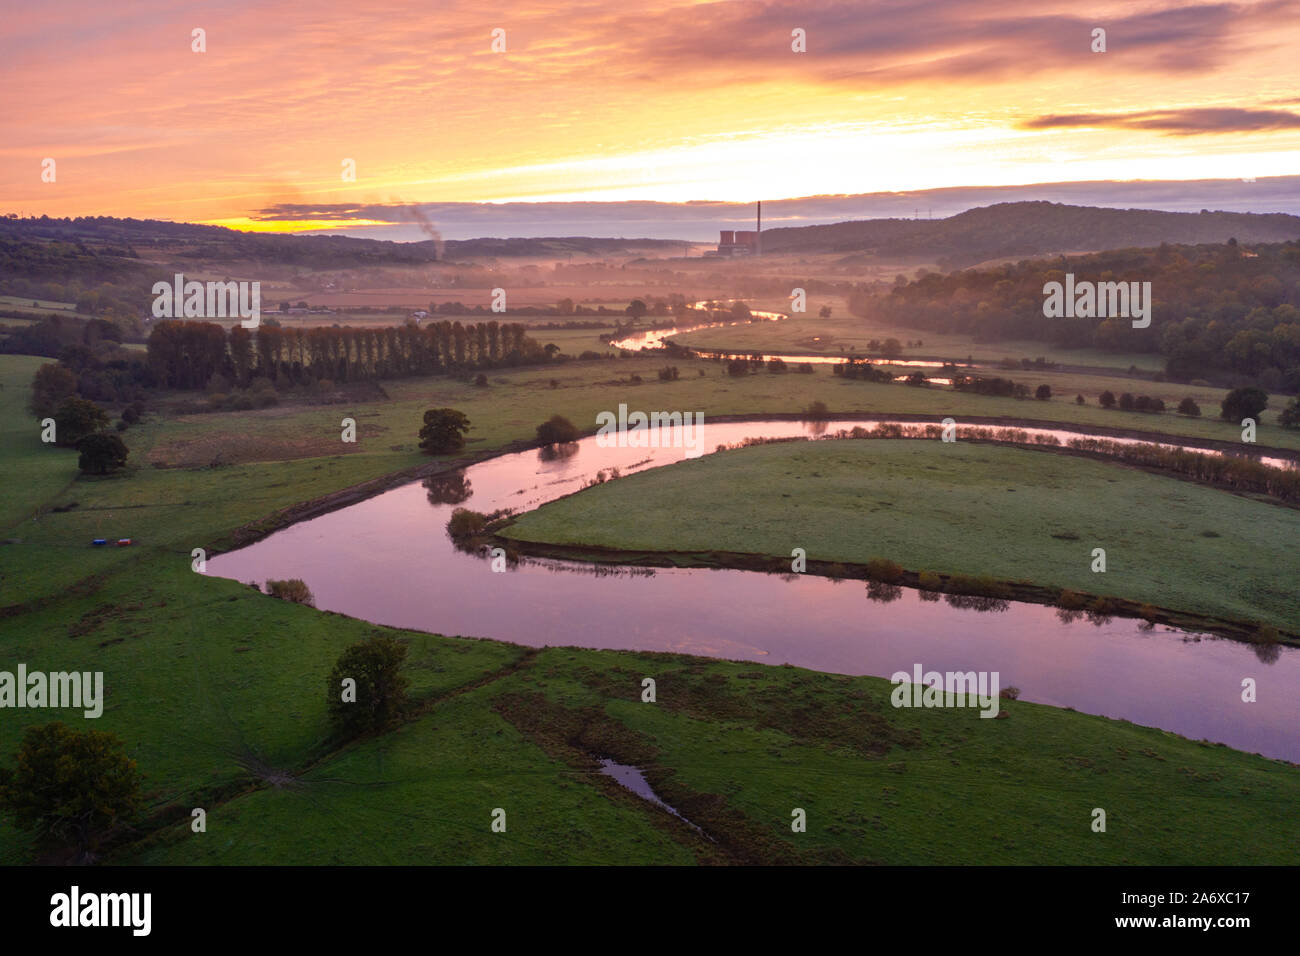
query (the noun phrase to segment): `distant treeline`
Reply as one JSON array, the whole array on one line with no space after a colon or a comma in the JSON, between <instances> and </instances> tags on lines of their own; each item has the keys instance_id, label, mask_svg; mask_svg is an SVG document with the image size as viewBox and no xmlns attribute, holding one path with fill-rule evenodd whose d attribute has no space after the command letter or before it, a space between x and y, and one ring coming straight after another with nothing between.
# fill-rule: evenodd
<instances>
[{"instance_id":1,"label":"distant treeline","mask_svg":"<svg viewBox=\"0 0 1300 956\"><path fill-rule=\"evenodd\" d=\"M1249 251L1234 241L1220 245L1118 250L1056 261L1027 261L988 269L925 274L911 281L899 279L891 291L881 295L861 286L849 299L853 314L935 332L969 334L981 342L1032 339L1070 348L1094 347L1111 352L1154 352L1166 356L1166 376L1179 381L1204 379L1225 384L1254 383L1272 391L1300 391L1300 242L1253 246ZM1063 282L1067 271L1079 282L1150 282L1153 304L1150 328L1134 329L1129 318L1047 318L1043 312L1046 283Z\"/></svg>"},{"instance_id":2,"label":"distant treeline","mask_svg":"<svg viewBox=\"0 0 1300 956\"><path fill-rule=\"evenodd\" d=\"M338 383L491 368L544 361L549 357L545 349L527 334L526 325L493 321L467 324L445 321L419 326L413 323L385 328L328 327L289 328L261 325L255 331L236 326L228 331L216 323L164 319L153 327L148 340L148 366L158 384L166 388L201 389L217 374L244 388L256 376L291 385L328 380Z\"/></svg>"}]
</instances>

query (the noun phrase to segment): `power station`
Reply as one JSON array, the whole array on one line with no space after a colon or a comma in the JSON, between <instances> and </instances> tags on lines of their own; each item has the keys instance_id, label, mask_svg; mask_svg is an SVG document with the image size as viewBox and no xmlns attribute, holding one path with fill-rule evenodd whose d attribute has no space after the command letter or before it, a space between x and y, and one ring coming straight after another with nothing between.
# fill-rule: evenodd
<instances>
[{"instance_id":1,"label":"power station","mask_svg":"<svg viewBox=\"0 0 1300 956\"><path fill-rule=\"evenodd\" d=\"M750 231L720 230L720 237L716 251L712 255L729 257L742 256L754 256L761 255L761 200L757 203L756 218L756 230Z\"/></svg>"}]
</instances>

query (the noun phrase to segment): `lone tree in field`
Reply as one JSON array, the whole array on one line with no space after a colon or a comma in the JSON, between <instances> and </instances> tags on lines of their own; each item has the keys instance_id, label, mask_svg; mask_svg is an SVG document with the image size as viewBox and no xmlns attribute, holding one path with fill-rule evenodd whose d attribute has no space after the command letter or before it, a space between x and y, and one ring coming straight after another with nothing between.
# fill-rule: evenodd
<instances>
[{"instance_id":1,"label":"lone tree in field","mask_svg":"<svg viewBox=\"0 0 1300 956\"><path fill-rule=\"evenodd\" d=\"M78 461L79 470L84 474L104 475L120 469L125 466L129 451L122 439L113 433L100 432L83 437L77 444L77 448L80 453Z\"/></svg>"},{"instance_id":2,"label":"lone tree in field","mask_svg":"<svg viewBox=\"0 0 1300 956\"><path fill-rule=\"evenodd\" d=\"M1179 414L1195 417L1199 417L1201 413L1200 408L1192 397L1185 397L1180 403L1177 409Z\"/></svg>"},{"instance_id":3,"label":"lone tree in field","mask_svg":"<svg viewBox=\"0 0 1300 956\"><path fill-rule=\"evenodd\" d=\"M80 862L86 862L103 837L117 826L130 821L141 809L141 776L134 761L127 757L122 742L112 734L90 730L77 732L59 721L27 728L17 755L17 770L0 768L0 808L11 814L17 827L35 832L37 846L44 852L62 847L76 850Z\"/></svg>"},{"instance_id":4,"label":"lone tree in field","mask_svg":"<svg viewBox=\"0 0 1300 956\"><path fill-rule=\"evenodd\" d=\"M634 299L626 308L626 314L630 316L633 321L637 321L648 313L648 308L645 302L639 299Z\"/></svg>"},{"instance_id":5,"label":"lone tree in field","mask_svg":"<svg viewBox=\"0 0 1300 956\"><path fill-rule=\"evenodd\" d=\"M1110 391L1103 391L1099 397L1099 404L1104 408L1113 408L1116 403L1115 395Z\"/></svg>"},{"instance_id":6,"label":"lone tree in field","mask_svg":"<svg viewBox=\"0 0 1300 956\"><path fill-rule=\"evenodd\" d=\"M537 441L546 446L557 444L573 442L577 440L579 436L577 428L568 419L556 414L545 422L536 427Z\"/></svg>"},{"instance_id":7,"label":"lone tree in field","mask_svg":"<svg viewBox=\"0 0 1300 956\"><path fill-rule=\"evenodd\" d=\"M1047 384L1042 384L1037 387L1035 394L1036 399L1042 401L1048 400L1052 397L1051 387Z\"/></svg>"},{"instance_id":8,"label":"lone tree in field","mask_svg":"<svg viewBox=\"0 0 1300 956\"><path fill-rule=\"evenodd\" d=\"M407 655L407 647L388 637L376 635L365 641L347 647L336 664L328 680L328 708L332 724L341 735L349 736L387 728L398 723L409 707L407 692L409 680L401 674L401 667Z\"/></svg>"},{"instance_id":9,"label":"lone tree in field","mask_svg":"<svg viewBox=\"0 0 1300 956\"><path fill-rule=\"evenodd\" d=\"M424 424L419 433L420 448L429 454L436 455L450 454L462 450L465 445L464 435L471 427L470 420L460 411L450 408L428 409L424 414L423 420Z\"/></svg>"},{"instance_id":10,"label":"lone tree in field","mask_svg":"<svg viewBox=\"0 0 1300 956\"><path fill-rule=\"evenodd\" d=\"M1246 418L1258 419L1259 415L1267 406L1269 395L1258 387L1245 387L1232 390L1222 401L1220 417L1225 420L1238 422Z\"/></svg>"},{"instance_id":11,"label":"lone tree in field","mask_svg":"<svg viewBox=\"0 0 1300 956\"><path fill-rule=\"evenodd\" d=\"M76 447L82 438L105 429L110 425L110 419L106 412L93 402L73 396L63 401L54 415L56 444L65 447Z\"/></svg>"}]
</instances>

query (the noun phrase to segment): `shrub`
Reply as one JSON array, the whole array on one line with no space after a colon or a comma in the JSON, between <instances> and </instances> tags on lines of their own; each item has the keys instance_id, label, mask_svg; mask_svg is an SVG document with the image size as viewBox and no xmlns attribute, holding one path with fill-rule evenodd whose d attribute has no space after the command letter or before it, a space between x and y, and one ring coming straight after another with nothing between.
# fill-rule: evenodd
<instances>
[{"instance_id":1,"label":"shrub","mask_svg":"<svg viewBox=\"0 0 1300 956\"><path fill-rule=\"evenodd\" d=\"M739 377L749 374L749 364L747 360L742 358L729 360L727 367L727 371L730 376Z\"/></svg>"},{"instance_id":2,"label":"shrub","mask_svg":"<svg viewBox=\"0 0 1300 956\"><path fill-rule=\"evenodd\" d=\"M1130 411L1134 410L1136 403L1135 397L1130 393L1123 393L1119 398L1118 406L1121 410Z\"/></svg>"},{"instance_id":3,"label":"shrub","mask_svg":"<svg viewBox=\"0 0 1300 956\"><path fill-rule=\"evenodd\" d=\"M890 560L879 558L872 558L866 564L866 570L869 578L887 583L895 583L903 577L903 568Z\"/></svg>"},{"instance_id":4,"label":"shrub","mask_svg":"<svg viewBox=\"0 0 1300 956\"><path fill-rule=\"evenodd\" d=\"M1051 387L1047 384L1042 384L1036 389L1035 396L1036 400L1048 400L1052 397Z\"/></svg>"},{"instance_id":5,"label":"shrub","mask_svg":"<svg viewBox=\"0 0 1300 956\"><path fill-rule=\"evenodd\" d=\"M1278 420L1278 424L1282 427L1288 429L1300 429L1300 398L1293 398L1289 404L1279 413Z\"/></svg>"},{"instance_id":6,"label":"shrub","mask_svg":"<svg viewBox=\"0 0 1300 956\"><path fill-rule=\"evenodd\" d=\"M921 589L931 591L940 591L942 588L942 580L939 574L928 571L921 571L918 577L918 585Z\"/></svg>"},{"instance_id":7,"label":"shrub","mask_svg":"<svg viewBox=\"0 0 1300 956\"><path fill-rule=\"evenodd\" d=\"M230 407L235 410L242 411L250 410L254 407L255 401L254 396L245 391L234 396L230 403ZM272 405L278 400L274 394L269 394L263 393L258 396L258 400L265 401L269 400Z\"/></svg>"},{"instance_id":8,"label":"shrub","mask_svg":"<svg viewBox=\"0 0 1300 956\"><path fill-rule=\"evenodd\" d=\"M488 378L485 373L480 372L475 376L474 383L476 387L488 387L489 383Z\"/></svg>"},{"instance_id":9,"label":"shrub","mask_svg":"<svg viewBox=\"0 0 1300 956\"><path fill-rule=\"evenodd\" d=\"M579 436L578 429L566 418L556 414L545 422L537 426L536 430L537 440L544 445L551 445L559 443L569 443L577 440Z\"/></svg>"},{"instance_id":10,"label":"shrub","mask_svg":"<svg viewBox=\"0 0 1300 956\"><path fill-rule=\"evenodd\" d=\"M1177 408L1179 414L1195 417L1199 417L1201 413L1199 406L1191 397L1186 397L1182 399Z\"/></svg>"},{"instance_id":11,"label":"shrub","mask_svg":"<svg viewBox=\"0 0 1300 956\"><path fill-rule=\"evenodd\" d=\"M806 417L813 420L825 419L830 414L827 405L821 401L814 401L809 406L805 413Z\"/></svg>"},{"instance_id":12,"label":"shrub","mask_svg":"<svg viewBox=\"0 0 1300 956\"><path fill-rule=\"evenodd\" d=\"M1119 612L1120 606L1116 599L1109 597L1098 597L1088 605L1088 610L1093 614L1109 616Z\"/></svg>"},{"instance_id":13,"label":"shrub","mask_svg":"<svg viewBox=\"0 0 1300 956\"><path fill-rule=\"evenodd\" d=\"M1082 594L1074 590L1066 589L1061 591L1057 602L1059 607L1068 610L1081 610L1087 606L1087 598Z\"/></svg>"},{"instance_id":14,"label":"shrub","mask_svg":"<svg viewBox=\"0 0 1300 956\"><path fill-rule=\"evenodd\" d=\"M465 508L455 508L447 524L448 534L454 539L462 539L482 533L487 523L487 515Z\"/></svg>"},{"instance_id":15,"label":"shrub","mask_svg":"<svg viewBox=\"0 0 1300 956\"><path fill-rule=\"evenodd\" d=\"M115 430L119 432L125 432L129 427L128 423L123 419L118 419L114 424Z\"/></svg>"},{"instance_id":16,"label":"shrub","mask_svg":"<svg viewBox=\"0 0 1300 956\"><path fill-rule=\"evenodd\" d=\"M1086 400L1082 394L1077 394L1075 401L1077 405L1084 405L1086 402Z\"/></svg>"},{"instance_id":17,"label":"shrub","mask_svg":"<svg viewBox=\"0 0 1300 956\"><path fill-rule=\"evenodd\" d=\"M287 579L283 580L268 580L266 585L268 593L273 597L293 603L314 606L314 596L304 581L300 579Z\"/></svg>"}]
</instances>

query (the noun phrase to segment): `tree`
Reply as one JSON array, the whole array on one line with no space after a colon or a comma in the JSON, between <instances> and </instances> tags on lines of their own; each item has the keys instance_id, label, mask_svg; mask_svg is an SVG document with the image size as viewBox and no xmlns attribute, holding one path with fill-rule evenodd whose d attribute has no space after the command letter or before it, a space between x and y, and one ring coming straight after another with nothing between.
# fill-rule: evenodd
<instances>
[{"instance_id":1,"label":"tree","mask_svg":"<svg viewBox=\"0 0 1300 956\"><path fill-rule=\"evenodd\" d=\"M1099 397L1099 404L1104 408L1113 408L1117 402L1115 396L1112 391L1106 390Z\"/></svg>"},{"instance_id":2,"label":"tree","mask_svg":"<svg viewBox=\"0 0 1300 956\"><path fill-rule=\"evenodd\" d=\"M634 322L647 314L648 309L646 303L642 300L634 298L624 311L631 317Z\"/></svg>"},{"instance_id":3,"label":"tree","mask_svg":"<svg viewBox=\"0 0 1300 956\"><path fill-rule=\"evenodd\" d=\"M1220 417L1225 420L1238 422L1246 418L1258 419L1259 415L1267 406L1269 395L1258 387L1244 387L1232 390L1222 401Z\"/></svg>"},{"instance_id":4,"label":"tree","mask_svg":"<svg viewBox=\"0 0 1300 956\"><path fill-rule=\"evenodd\" d=\"M0 769L0 808L12 814L17 827L35 831L38 846L45 848L64 846L77 850L82 857L94 850L104 835L139 812L141 780L135 761L127 758L122 741L110 734L93 730L75 731L59 721L26 729L16 760L17 770Z\"/></svg>"},{"instance_id":5,"label":"tree","mask_svg":"<svg viewBox=\"0 0 1300 956\"><path fill-rule=\"evenodd\" d=\"M32 384L32 393L29 405L30 411L39 418L52 417L62 403L77 394L77 377L68 369L56 363L47 363L40 366L34 376Z\"/></svg>"},{"instance_id":6,"label":"tree","mask_svg":"<svg viewBox=\"0 0 1300 956\"><path fill-rule=\"evenodd\" d=\"M1178 406L1177 410L1179 414L1195 417L1199 417L1201 413L1199 406L1191 397L1184 397Z\"/></svg>"},{"instance_id":7,"label":"tree","mask_svg":"<svg viewBox=\"0 0 1300 956\"><path fill-rule=\"evenodd\" d=\"M1119 409L1127 411L1131 411L1135 409L1136 399L1131 393L1123 393L1119 398Z\"/></svg>"},{"instance_id":8,"label":"tree","mask_svg":"<svg viewBox=\"0 0 1300 956\"><path fill-rule=\"evenodd\" d=\"M1047 384L1042 384L1036 388L1035 399L1042 401L1048 400L1052 397L1051 387Z\"/></svg>"},{"instance_id":9,"label":"tree","mask_svg":"<svg viewBox=\"0 0 1300 956\"><path fill-rule=\"evenodd\" d=\"M819 318L830 318L832 314L832 306L822 306L819 311Z\"/></svg>"},{"instance_id":10,"label":"tree","mask_svg":"<svg viewBox=\"0 0 1300 956\"><path fill-rule=\"evenodd\" d=\"M340 734L348 736L387 728L398 722L409 708L407 692L409 680L400 672L407 653L406 646L382 635L376 635L365 641L349 646L340 657L329 677L327 688L329 713L332 723Z\"/></svg>"},{"instance_id":11,"label":"tree","mask_svg":"<svg viewBox=\"0 0 1300 956\"><path fill-rule=\"evenodd\" d=\"M424 424L419 433L420 448L428 454L439 455L460 451L465 445L464 433L471 428L470 420L460 411L450 408L428 409L423 417Z\"/></svg>"},{"instance_id":12,"label":"tree","mask_svg":"<svg viewBox=\"0 0 1300 956\"><path fill-rule=\"evenodd\" d=\"M572 442L577 440L579 436L578 430L568 419L556 414L545 422L536 427L537 441L544 445L549 445Z\"/></svg>"},{"instance_id":13,"label":"tree","mask_svg":"<svg viewBox=\"0 0 1300 956\"><path fill-rule=\"evenodd\" d=\"M79 470L84 474L104 475L120 469L125 466L129 451L127 447L120 437L108 432L100 432L84 436L77 444L77 449L80 453L78 461Z\"/></svg>"},{"instance_id":14,"label":"tree","mask_svg":"<svg viewBox=\"0 0 1300 956\"><path fill-rule=\"evenodd\" d=\"M1081 394L1077 394L1075 401L1077 405L1082 405L1086 404L1086 398Z\"/></svg>"},{"instance_id":15,"label":"tree","mask_svg":"<svg viewBox=\"0 0 1300 956\"><path fill-rule=\"evenodd\" d=\"M1292 429L1300 429L1300 398L1292 398L1291 402L1279 413L1278 422L1283 428Z\"/></svg>"},{"instance_id":16,"label":"tree","mask_svg":"<svg viewBox=\"0 0 1300 956\"><path fill-rule=\"evenodd\" d=\"M76 447L82 438L107 428L110 423L109 415L95 403L79 398L73 397L62 402L54 415L56 431L56 444L65 447Z\"/></svg>"}]
</instances>

